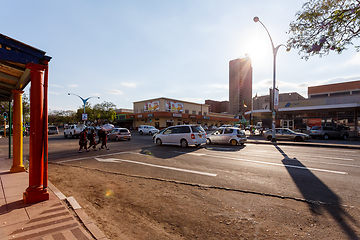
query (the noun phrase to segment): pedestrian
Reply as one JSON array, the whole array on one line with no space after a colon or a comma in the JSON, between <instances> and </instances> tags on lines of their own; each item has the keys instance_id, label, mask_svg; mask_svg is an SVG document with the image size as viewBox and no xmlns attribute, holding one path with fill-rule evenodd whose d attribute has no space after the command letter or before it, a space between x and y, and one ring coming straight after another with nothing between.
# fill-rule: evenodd
<instances>
[{"instance_id":1,"label":"pedestrian","mask_svg":"<svg viewBox=\"0 0 360 240\"><path fill-rule=\"evenodd\" d=\"M104 147L107 149L105 150L109 150L109 148L107 146L107 131L103 130L101 133L100 137L101 139L102 144L100 148L98 149L100 150Z\"/></svg>"},{"instance_id":2,"label":"pedestrian","mask_svg":"<svg viewBox=\"0 0 360 240\"><path fill-rule=\"evenodd\" d=\"M99 129L98 132L98 145L101 141L102 133L102 129Z\"/></svg>"},{"instance_id":3,"label":"pedestrian","mask_svg":"<svg viewBox=\"0 0 360 240\"><path fill-rule=\"evenodd\" d=\"M97 151L96 146L97 144L95 138L96 136L95 131L93 128L89 134L88 133L88 138L90 142L88 149L92 148L90 147L93 146L94 151Z\"/></svg>"},{"instance_id":4,"label":"pedestrian","mask_svg":"<svg viewBox=\"0 0 360 240\"><path fill-rule=\"evenodd\" d=\"M79 149L78 153L82 153L82 148L83 148L87 151L89 151L87 147L87 129L85 128L80 134L79 145Z\"/></svg>"}]
</instances>

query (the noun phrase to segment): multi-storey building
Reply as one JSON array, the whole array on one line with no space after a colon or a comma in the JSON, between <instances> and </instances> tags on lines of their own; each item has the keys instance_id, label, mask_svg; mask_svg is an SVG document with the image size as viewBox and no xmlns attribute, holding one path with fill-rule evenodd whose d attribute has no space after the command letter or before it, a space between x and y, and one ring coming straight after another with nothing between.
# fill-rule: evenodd
<instances>
[{"instance_id":1,"label":"multi-storey building","mask_svg":"<svg viewBox=\"0 0 360 240\"><path fill-rule=\"evenodd\" d=\"M237 116L241 115L247 111L251 110L252 106L252 72L251 59L247 57L239 59L231 60L229 63L229 113Z\"/></svg>"},{"instance_id":2,"label":"multi-storey building","mask_svg":"<svg viewBox=\"0 0 360 240\"><path fill-rule=\"evenodd\" d=\"M229 101L221 101L209 100L205 100L205 104L209 105L209 112L218 113L228 113L229 111Z\"/></svg>"}]
</instances>

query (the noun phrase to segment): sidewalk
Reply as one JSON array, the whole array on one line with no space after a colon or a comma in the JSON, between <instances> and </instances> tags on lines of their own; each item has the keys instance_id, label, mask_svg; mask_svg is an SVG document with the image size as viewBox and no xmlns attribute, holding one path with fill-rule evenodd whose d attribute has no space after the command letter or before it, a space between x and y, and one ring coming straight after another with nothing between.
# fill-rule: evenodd
<instances>
[{"instance_id":1,"label":"sidewalk","mask_svg":"<svg viewBox=\"0 0 360 240\"><path fill-rule=\"evenodd\" d=\"M29 185L29 172L10 173L10 169L12 165L12 159L0 158L0 239L26 240L30 239L45 240L51 239L56 240L67 240L79 239L84 240L89 239L107 239L105 235L103 234L86 214L74 198L70 197L66 198L58 189L49 182L48 191L50 195L50 199L46 201L33 204L24 205L23 200L23 193Z\"/></svg>"}]
</instances>

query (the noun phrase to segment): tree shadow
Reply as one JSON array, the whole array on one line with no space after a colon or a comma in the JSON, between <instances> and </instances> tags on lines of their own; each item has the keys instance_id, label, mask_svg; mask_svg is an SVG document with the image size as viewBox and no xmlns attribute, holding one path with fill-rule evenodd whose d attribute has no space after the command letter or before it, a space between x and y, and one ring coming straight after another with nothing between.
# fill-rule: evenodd
<instances>
[{"instance_id":1,"label":"tree shadow","mask_svg":"<svg viewBox=\"0 0 360 240\"><path fill-rule=\"evenodd\" d=\"M300 161L295 158L289 158L287 155L279 146L275 145L276 149L285 157L282 162L286 168L293 180L303 196L306 200L311 211L317 214L321 214L321 211L327 211L339 225L349 237L349 239L360 239L356 232L348 223L348 221L352 222L356 225L358 225L357 221L350 216L343 208L341 202L341 198L335 193L314 174L304 165Z\"/></svg>"}]
</instances>

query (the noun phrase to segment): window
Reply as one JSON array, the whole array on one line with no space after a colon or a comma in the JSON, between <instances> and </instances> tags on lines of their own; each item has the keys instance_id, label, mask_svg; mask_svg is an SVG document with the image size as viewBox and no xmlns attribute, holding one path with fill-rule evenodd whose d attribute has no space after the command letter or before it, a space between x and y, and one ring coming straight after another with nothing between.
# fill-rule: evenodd
<instances>
[{"instance_id":1,"label":"window","mask_svg":"<svg viewBox=\"0 0 360 240\"><path fill-rule=\"evenodd\" d=\"M225 128L224 133L225 134L231 134L233 131L233 129L227 128Z\"/></svg>"},{"instance_id":2,"label":"window","mask_svg":"<svg viewBox=\"0 0 360 240\"><path fill-rule=\"evenodd\" d=\"M201 115L203 113L200 111L199 110L198 115Z\"/></svg>"},{"instance_id":3,"label":"window","mask_svg":"<svg viewBox=\"0 0 360 240\"><path fill-rule=\"evenodd\" d=\"M207 115L207 112L204 112L204 115Z\"/></svg>"},{"instance_id":4,"label":"window","mask_svg":"<svg viewBox=\"0 0 360 240\"><path fill-rule=\"evenodd\" d=\"M200 133L204 132L203 128L199 126L191 126L192 131L195 133Z\"/></svg>"},{"instance_id":5,"label":"window","mask_svg":"<svg viewBox=\"0 0 360 240\"><path fill-rule=\"evenodd\" d=\"M185 113L189 114L189 110L187 109L185 109Z\"/></svg>"},{"instance_id":6,"label":"window","mask_svg":"<svg viewBox=\"0 0 360 240\"><path fill-rule=\"evenodd\" d=\"M196 110L194 110L193 109L192 114L196 114Z\"/></svg>"},{"instance_id":7,"label":"window","mask_svg":"<svg viewBox=\"0 0 360 240\"><path fill-rule=\"evenodd\" d=\"M181 131L179 132L184 133L190 133L190 128L187 126L182 126L181 129Z\"/></svg>"}]
</instances>

